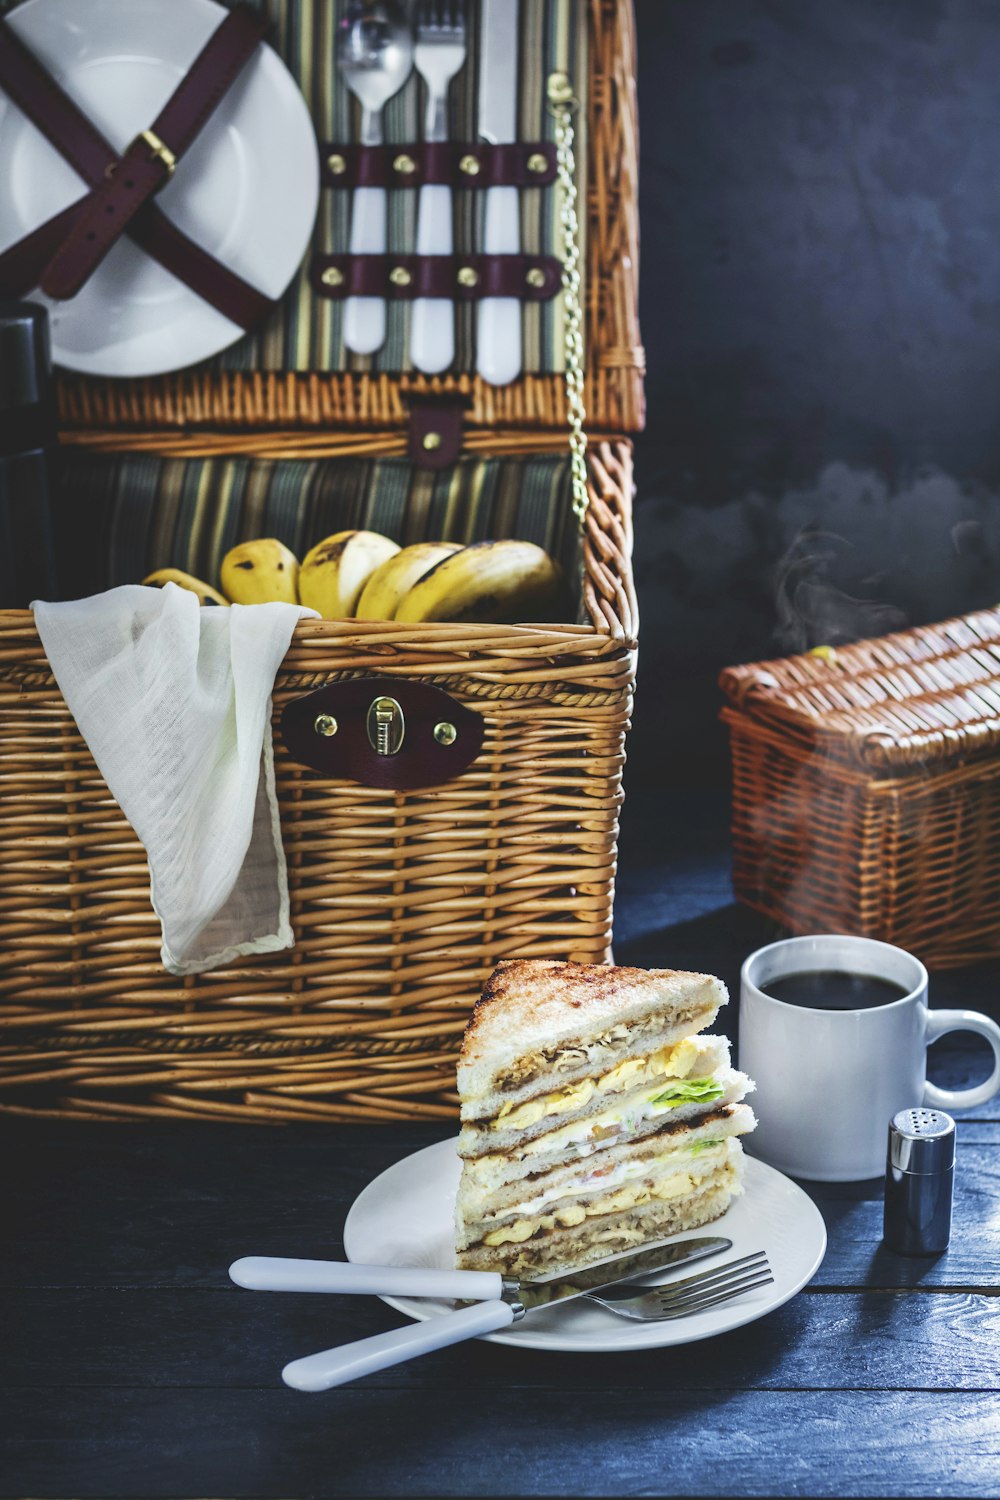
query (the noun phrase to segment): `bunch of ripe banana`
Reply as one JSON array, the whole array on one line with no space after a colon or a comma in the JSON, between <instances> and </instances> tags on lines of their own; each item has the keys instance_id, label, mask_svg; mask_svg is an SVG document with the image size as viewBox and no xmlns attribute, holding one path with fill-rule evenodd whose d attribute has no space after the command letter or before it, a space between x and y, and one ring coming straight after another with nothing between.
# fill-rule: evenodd
<instances>
[{"instance_id":1,"label":"bunch of ripe banana","mask_svg":"<svg viewBox=\"0 0 1000 1500\"><path fill-rule=\"evenodd\" d=\"M328 619L392 620L411 623L437 621L497 622L536 617L552 603L560 585L560 570L545 550L532 543L513 540L485 541L465 546L448 542L426 542L402 548L385 536L366 530L346 530L329 536L312 548L301 564L287 547L273 537L239 544L224 555L220 571L221 592L178 569L161 569L149 575L143 583L161 587L170 581L197 594L203 605L249 604L280 601L304 604Z\"/></svg>"}]
</instances>

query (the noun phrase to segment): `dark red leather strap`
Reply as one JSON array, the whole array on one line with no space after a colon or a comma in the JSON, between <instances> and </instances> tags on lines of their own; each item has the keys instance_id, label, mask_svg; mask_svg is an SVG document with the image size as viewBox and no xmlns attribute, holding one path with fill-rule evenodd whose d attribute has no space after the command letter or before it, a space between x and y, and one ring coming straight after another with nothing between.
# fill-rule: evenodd
<instances>
[{"instance_id":1,"label":"dark red leather strap","mask_svg":"<svg viewBox=\"0 0 1000 1500\"><path fill-rule=\"evenodd\" d=\"M85 181L93 183L100 179L108 164L118 156L78 107L51 77L6 21L0 21L0 86L29 119L59 151Z\"/></svg>"},{"instance_id":2,"label":"dark red leather strap","mask_svg":"<svg viewBox=\"0 0 1000 1500\"><path fill-rule=\"evenodd\" d=\"M336 300L355 295L408 301L417 298L441 298L457 301L477 301L484 298L516 298L530 303L550 300L562 286L562 264L556 257L524 255L462 255L420 256L409 254L379 255L317 254L310 264L310 279L316 294Z\"/></svg>"},{"instance_id":3,"label":"dark red leather strap","mask_svg":"<svg viewBox=\"0 0 1000 1500\"><path fill-rule=\"evenodd\" d=\"M47 221L0 254L0 298L23 298L38 286L39 268L46 265L68 234L77 215L79 204L73 204Z\"/></svg>"},{"instance_id":4,"label":"dark red leather strap","mask_svg":"<svg viewBox=\"0 0 1000 1500\"><path fill-rule=\"evenodd\" d=\"M182 231L153 204L149 202L127 231L143 250L235 324L246 330L253 328L269 313L276 303L204 250Z\"/></svg>"},{"instance_id":5,"label":"dark red leather strap","mask_svg":"<svg viewBox=\"0 0 1000 1500\"><path fill-rule=\"evenodd\" d=\"M411 394L409 400L407 455L416 467L437 472L458 462L462 451L464 412L467 402L462 397L424 397Z\"/></svg>"},{"instance_id":6,"label":"dark red leather strap","mask_svg":"<svg viewBox=\"0 0 1000 1500\"><path fill-rule=\"evenodd\" d=\"M556 147L550 142L489 143L478 141L471 145L458 142L418 142L402 145L365 146L328 144L321 147L322 185L337 188L364 186L415 188L428 184L449 185L458 189L484 189L497 186L540 187L553 183L557 174Z\"/></svg>"},{"instance_id":7,"label":"dark red leather strap","mask_svg":"<svg viewBox=\"0 0 1000 1500\"><path fill-rule=\"evenodd\" d=\"M0 86L91 187L103 180L108 167L120 160L114 149L45 70L8 25L0 19ZM153 203L149 203L127 227L128 235L150 255L238 326L248 329L254 326L275 304L209 254L171 223ZM88 200L84 197L0 254L0 295L23 296L38 285L39 267L46 265L60 247Z\"/></svg>"},{"instance_id":8,"label":"dark red leather strap","mask_svg":"<svg viewBox=\"0 0 1000 1500\"><path fill-rule=\"evenodd\" d=\"M143 205L166 184L183 152L187 150L257 47L267 27L262 14L238 5L218 26L150 128L135 138L119 162L111 167L90 194L63 245L44 270L40 284L46 294L60 301L75 296Z\"/></svg>"}]
</instances>

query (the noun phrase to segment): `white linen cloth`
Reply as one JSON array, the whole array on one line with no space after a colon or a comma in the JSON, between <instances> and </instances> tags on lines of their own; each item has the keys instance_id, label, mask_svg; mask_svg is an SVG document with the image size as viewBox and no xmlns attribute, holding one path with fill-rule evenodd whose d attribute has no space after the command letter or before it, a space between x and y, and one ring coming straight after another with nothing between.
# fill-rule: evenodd
<instances>
[{"instance_id":1,"label":"white linen cloth","mask_svg":"<svg viewBox=\"0 0 1000 1500\"><path fill-rule=\"evenodd\" d=\"M275 789L270 714L274 678L298 620L315 612L286 603L203 608L194 593L170 583L161 589L129 585L74 602L33 604L36 625L57 683L104 779L148 852L152 904L162 926L162 962L168 971L180 975L203 972L243 955L278 951L292 946L287 877Z\"/></svg>"}]
</instances>

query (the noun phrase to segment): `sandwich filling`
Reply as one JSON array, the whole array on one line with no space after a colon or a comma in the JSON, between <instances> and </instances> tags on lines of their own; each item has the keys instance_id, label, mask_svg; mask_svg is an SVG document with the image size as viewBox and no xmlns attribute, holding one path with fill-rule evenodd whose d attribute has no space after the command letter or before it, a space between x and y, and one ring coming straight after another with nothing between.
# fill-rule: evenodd
<instances>
[{"instance_id":1,"label":"sandwich filling","mask_svg":"<svg viewBox=\"0 0 1000 1500\"><path fill-rule=\"evenodd\" d=\"M670 1046L659 1049L651 1054L628 1059L594 1078L587 1078L519 1105L504 1104L488 1125L493 1130L503 1128L526 1129L546 1117L565 1114L588 1105L595 1096L623 1093L647 1083L670 1079L685 1080L693 1073L709 1073L718 1063L719 1038L690 1037Z\"/></svg>"},{"instance_id":2,"label":"sandwich filling","mask_svg":"<svg viewBox=\"0 0 1000 1500\"><path fill-rule=\"evenodd\" d=\"M541 1049L535 1053L518 1058L494 1081L498 1092L509 1092L552 1073L569 1072L588 1065L598 1068L642 1035L656 1036L671 1028L681 1027L694 1032L700 1025L707 1024L718 1008L715 999L682 1007L674 1007L669 1016L655 1011L632 1023L618 1023L586 1041L575 1041Z\"/></svg>"},{"instance_id":3,"label":"sandwich filling","mask_svg":"<svg viewBox=\"0 0 1000 1500\"><path fill-rule=\"evenodd\" d=\"M484 1222L528 1218L551 1211L568 1200L586 1199L585 1208L587 1216L634 1205L636 1199L631 1197L627 1203L617 1201L623 1188L630 1193L635 1184L644 1189L676 1177L702 1176L713 1171L731 1155L730 1147L738 1148L734 1136L727 1139L698 1140L651 1156L603 1165L581 1175L575 1183L542 1190L504 1209L484 1214ZM664 1196L677 1196L672 1190ZM610 1196L614 1200L605 1208Z\"/></svg>"},{"instance_id":4,"label":"sandwich filling","mask_svg":"<svg viewBox=\"0 0 1000 1500\"><path fill-rule=\"evenodd\" d=\"M483 1155L467 1163L473 1180L478 1160L495 1167L500 1159L523 1162L554 1153L562 1153L574 1159L588 1156L606 1146L647 1133L653 1124L681 1106L698 1105L707 1109L718 1100L742 1098L750 1081L742 1074L726 1066L707 1076L666 1080L655 1086L635 1091L611 1107L593 1112L519 1143L516 1148Z\"/></svg>"},{"instance_id":5,"label":"sandwich filling","mask_svg":"<svg viewBox=\"0 0 1000 1500\"><path fill-rule=\"evenodd\" d=\"M664 1165L652 1173L648 1172L637 1180L625 1180L617 1187L607 1188L588 1198L537 1207L538 1200L531 1200L499 1226L482 1234L480 1243L490 1247L521 1243L557 1228L575 1228L589 1219L630 1211L645 1204L679 1198L699 1191L708 1184L717 1185L728 1176L735 1180L741 1148L737 1140L731 1139L713 1144L698 1164L690 1159L682 1165Z\"/></svg>"}]
</instances>

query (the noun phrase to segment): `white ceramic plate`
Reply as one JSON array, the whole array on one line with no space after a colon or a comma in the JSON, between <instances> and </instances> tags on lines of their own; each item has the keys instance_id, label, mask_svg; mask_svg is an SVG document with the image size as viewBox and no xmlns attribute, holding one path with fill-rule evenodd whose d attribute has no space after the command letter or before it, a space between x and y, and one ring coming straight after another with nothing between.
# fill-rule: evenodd
<instances>
[{"instance_id":1,"label":"white ceramic plate","mask_svg":"<svg viewBox=\"0 0 1000 1500\"><path fill-rule=\"evenodd\" d=\"M318 147L306 104L294 79L272 48L264 44L257 51L179 165L175 179L158 195L158 206L192 239L267 296L279 298L295 273L308 244L316 212L319 189ZM121 150L152 122L226 11L211 0L27 0L8 15L8 23L114 147ZM241 330L123 236L73 301L54 304L35 292L31 294L50 308L54 360L64 367L89 374L137 377L168 372L209 358L243 335ZM0 251L82 196L82 179L0 90Z\"/></svg>"},{"instance_id":2,"label":"white ceramic plate","mask_svg":"<svg viewBox=\"0 0 1000 1500\"><path fill-rule=\"evenodd\" d=\"M826 1250L825 1224L815 1204L796 1184L772 1168L750 1157L746 1159L746 1191L720 1219L705 1227L704 1233L731 1238L734 1248L717 1262L765 1249L775 1278L773 1284L691 1317L667 1322L645 1324L626 1320L579 1298L559 1308L535 1309L511 1330L486 1335L493 1342L556 1351L622 1351L682 1344L716 1335L755 1320L789 1300L812 1278ZM420 1151L395 1164L365 1188L350 1209L343 1239L348 1260L366 1263L454 1268L453 1211L460 1170L455 1141L447 1140ZM455 1308L448 1302L386 1296L386 1303L420 1321ZM695 1269L709 1269L714 1262L708 1260Z\"/></svg>"}]
</instances>

